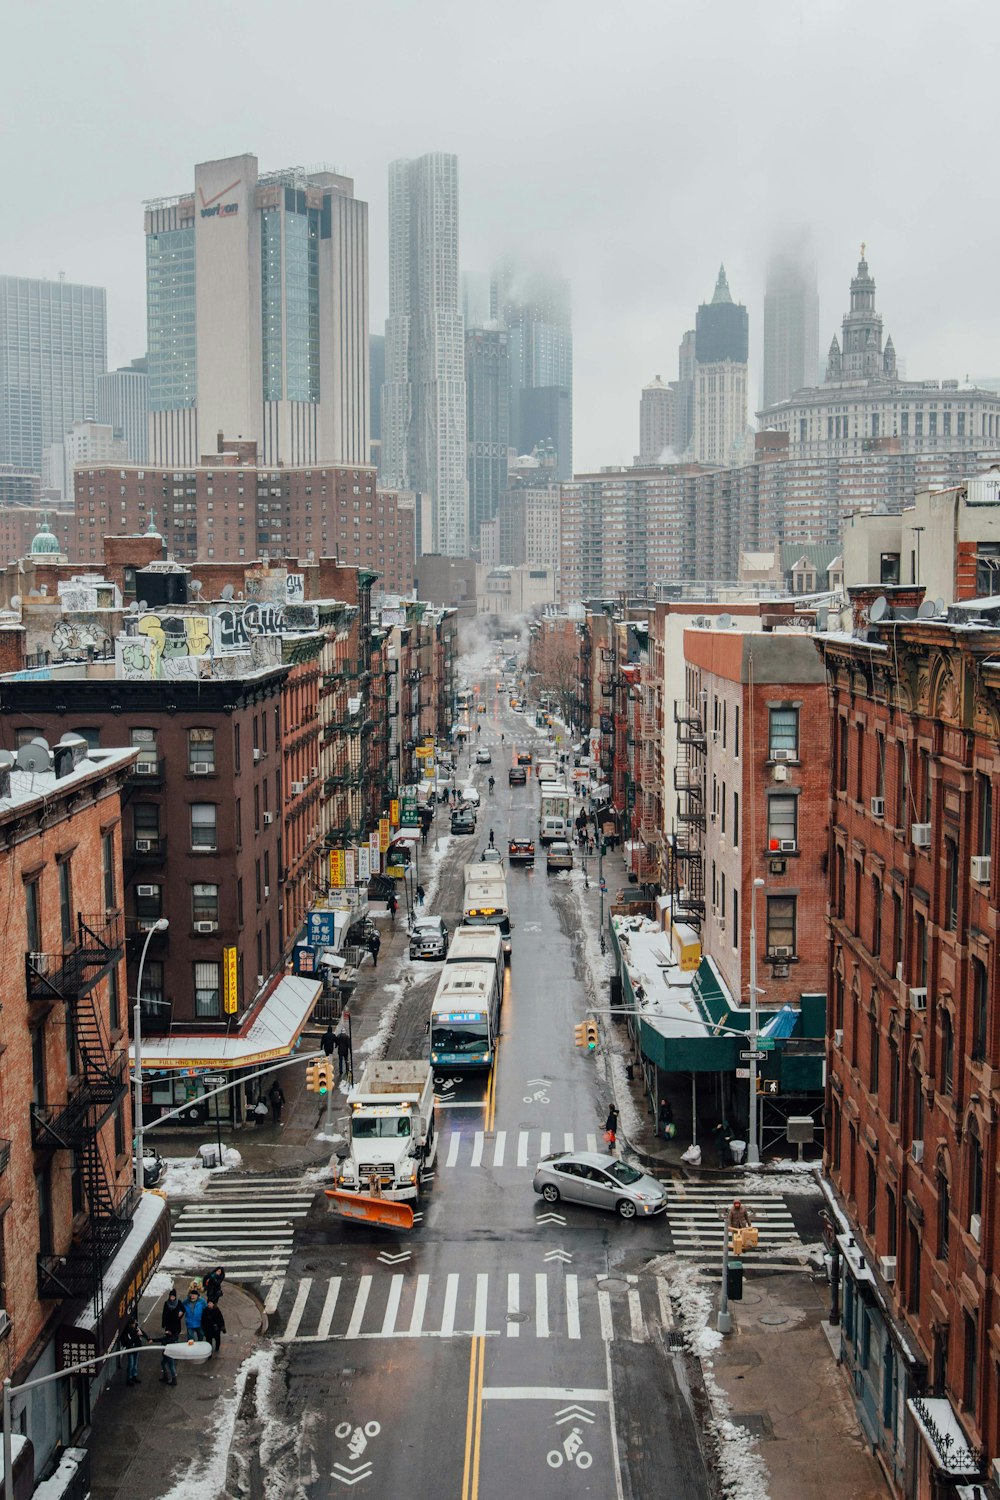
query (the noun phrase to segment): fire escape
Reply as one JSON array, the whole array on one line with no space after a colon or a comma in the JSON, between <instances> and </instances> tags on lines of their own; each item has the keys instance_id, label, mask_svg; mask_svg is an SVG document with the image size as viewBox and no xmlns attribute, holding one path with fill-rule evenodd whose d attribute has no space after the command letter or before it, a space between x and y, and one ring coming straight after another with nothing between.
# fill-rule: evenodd
<instances>
[{"instance_id":1,"label":"fire escape","mask_svg":"<svg viewBox=\"0 0 1000 1500\"><path fill-rule=\"evenodd\" d=\"M119 964L123 955L122 919L77 915L77 931L64 945L63 953L26 953L25 982L30 1011L37 1022L59 1003L64 1009L69 1054L74 1066L65 1101L54 1104L34 1103L29 1107L32 1144L38 1153L69 1152L79 1170L87 1216L86 1225L65 1254L40 1253L37 1263L39 1294L42 1299L93 1299L99 1324L103 1311L103 1281L105 1269L130 1229L136 1203L134 1188L117 1183L114 1170L114 1143L102 1142L101 1132L126 1095L128 1084L128 1051L113 1051L106 1018L95 995L98 984Z\"/></svg>"},{"instance_id":2,"label":"fire escape","mask_svg":"<svg viewBox=\"0 0 1000 1500\"><path fill-rule=\"evenodd\" d=\"M678 794L677 828L671 835L670 885L673 917L699 928L705 916L705 898L703 840L706 821L705 808L705 733L700 716L686 704L680 713L675 700L673 711L676 734L676 758L674 770L674 787Z\"/></svg>"}]
</instances>

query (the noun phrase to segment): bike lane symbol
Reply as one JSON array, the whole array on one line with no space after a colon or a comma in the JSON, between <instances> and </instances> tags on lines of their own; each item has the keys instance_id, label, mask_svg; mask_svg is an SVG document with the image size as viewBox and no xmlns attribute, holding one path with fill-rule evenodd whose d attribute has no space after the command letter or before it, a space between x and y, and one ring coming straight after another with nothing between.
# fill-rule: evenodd
<instances>
[{"instance_id":1,"label":"bike lane symbol","mask_svg":"<svg viewBox=\"0 0 1000 1500\"><path fill-rule=\"evenodd\" d=\"M366 1452L370 1440L378 1436L381 1430L380 1423L373 1420L361 1425L356 1425L349 1421L340 1422L335 1429L335 1438L346 1442L348 1457L354 1461L353 1465L335 1461L331 1477L343 1485L352 1487L373 1474L373 1467L370 1458L358 1463Z\"/></svg>"}]
</instances>

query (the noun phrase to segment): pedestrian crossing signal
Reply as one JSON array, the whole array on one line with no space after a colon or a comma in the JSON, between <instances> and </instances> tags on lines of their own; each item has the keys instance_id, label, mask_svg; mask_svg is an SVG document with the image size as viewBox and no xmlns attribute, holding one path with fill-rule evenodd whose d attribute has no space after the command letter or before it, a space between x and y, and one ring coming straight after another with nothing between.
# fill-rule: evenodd
<instances>
[{"instance_id":1,"label":"pedestrian crossing signal","mask_svg":"<svg viewBox=\"0 0 1000 1500\"><path fill-rule=\"evenodd\" d=\"M758 1077L757 1082L757 1090L758 1094L773 1095L777 1095L778 1091L778 1079L765 1079Z\"/></svg>"},{"instance_id":2,"label":"pedestrian crossing signal","mask_svg":"<svg viewBox=\"0 0 1000 1500\"><path fill-rule=\"evenodd\" d=\"M585 1023L586 1037L586 1043L588 1051L592 1052L596 1050L598 1039L598 1026L596 1020L589 1020Z\"/></svg>"},{"instance_id":3,"label":"pedestrian crossing signal","mask_svg":"<svg viewBox=\"0 0 1000 1500\"><path fill-rule=\"evenodd\" d=\"M574 1027L575 1037L575 1044L579 1047L585 1046L587 1042L587 1030L584 1023L579 1023Z\"/></svg>"}]
</instances>

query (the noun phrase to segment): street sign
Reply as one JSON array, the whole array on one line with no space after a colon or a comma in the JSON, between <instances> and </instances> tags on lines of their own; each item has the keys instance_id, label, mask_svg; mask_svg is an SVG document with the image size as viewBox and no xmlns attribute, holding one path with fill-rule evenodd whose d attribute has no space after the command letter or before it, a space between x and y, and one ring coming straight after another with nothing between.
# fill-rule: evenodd
<instances>
[{"instance_id":1,"label":"street sign","mask_svg":"<svg viewBox=\"0 0 1000 1500\"><path fill-rule=\"evenodd\" d=\"M757 1047L760 1052L773 1052L775 1049L775 1038L771 1037L758 1037L757 1042Z\"/></svg>"},{"instance_id":2,"label":"street sign","mask_svg":"<svg viewBox=\"0 0 1000 1500\"><path fill-rule=\"evenodd\" d=\"M750 1062L755 1056L759 1058L765 1054L759 1051L755 1053L749 1050L741 1050L739 1055L742 1062Z\"/></svg>"},{"instance_id":3,"label":"street sign","mask_svg":"<svg viewBox=\"0 0 1000 1500\"><path fill-rule=\"evenodd\" d=\"M737 1079L742 1079L749 1080L750 1072L749 1068L738 1067L735 1071L735 1075Z\"/></svg>"}]
</instances>

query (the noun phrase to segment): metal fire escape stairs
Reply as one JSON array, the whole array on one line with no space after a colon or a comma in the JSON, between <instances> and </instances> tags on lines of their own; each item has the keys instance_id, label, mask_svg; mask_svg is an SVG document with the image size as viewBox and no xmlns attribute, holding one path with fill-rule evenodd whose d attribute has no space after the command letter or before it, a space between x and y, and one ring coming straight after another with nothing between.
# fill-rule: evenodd
<instances>
[{"instance_id":1,"label":"metal fire escape stairs","mask_svg":"<svg viewBox=\"0 0 1000 1500\"><path fill-rule=\"evenodd\" d=\"M679 712L676 700L672 708L676 731L676 757L673 775L675 789L678 794L677 826L670 835L670 884L673 917L699 929L705 917L705 896L703 838L706 821L705 804L706 795L705 734L700 716L685 704Z\"/></svg>"}]
</instances>

